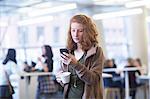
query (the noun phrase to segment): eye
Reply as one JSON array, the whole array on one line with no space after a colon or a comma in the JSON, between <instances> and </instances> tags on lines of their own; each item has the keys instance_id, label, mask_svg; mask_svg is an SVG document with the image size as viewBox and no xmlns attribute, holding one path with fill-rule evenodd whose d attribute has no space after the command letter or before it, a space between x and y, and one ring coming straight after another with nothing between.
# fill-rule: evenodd
<instances>
[{"instance_id":1,"label":"eye","mask_svg":"<svg viewBox=\"0 0 150 99\"><path fill-rule=\"evenodd\" d=\"M75 29L71 29L71 32L75 32Z\"/></svg>"},{"instance_id":2,"label":"eye","mask_svg":"<svg viewBox=\"0 0 150 99\"><path fill-rule=\"evenodd\" d=\"M79 32L83 32L83 29L80 29Z\"/></svg>"},{"instance_id":3,"label":"eye","mask_svg":"<svg viewBox=\"0 0 150 99\"><path fill-rule=\"evenodd\" d=\"M81 32L83 32L83 30L78 31Z\"/></svg>"}]
</instances>

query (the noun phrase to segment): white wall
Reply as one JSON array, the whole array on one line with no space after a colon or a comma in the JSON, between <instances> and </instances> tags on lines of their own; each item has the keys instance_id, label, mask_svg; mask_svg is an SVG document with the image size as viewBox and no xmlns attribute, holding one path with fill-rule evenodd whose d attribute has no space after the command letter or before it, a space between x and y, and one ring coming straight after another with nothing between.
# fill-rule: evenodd
<instances>
[{"instance_id":1,"label":"white wall","mask_svg":"<svg viewBox=\"0 0 150 99\"><path fill-rule=\"evenodd\" d=\"M132 35L130 36L131 40L131 44L130 51L131 51L130 56L135 58L139 58L143 61L141 62L147 66L148 66L148 44L147 37L146 26L145 19L144 15L136 15L129 17L128 23L129 22L131 23L129 24L128 25L128 29L127 33L128 32Z\"/></svg>"}]
</instances>

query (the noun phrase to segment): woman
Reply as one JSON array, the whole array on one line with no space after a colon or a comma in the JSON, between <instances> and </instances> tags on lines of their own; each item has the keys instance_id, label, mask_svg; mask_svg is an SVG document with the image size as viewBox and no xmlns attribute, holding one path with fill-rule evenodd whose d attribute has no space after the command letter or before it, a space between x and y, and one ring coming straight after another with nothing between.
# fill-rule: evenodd
<instances>
[{"instance_id":1,"label":"woman","mask_svg":"<svg viewBox=\"0 0 150 99\"><path fill-rule=\"evenodd\" d=\"M12 73L13 74L17 73L17 64L16 57L16 53L15 49L8 49L8 52L6 57L2 64L4 65L0 66L0 79L3 79L1 80L0 81L0 99L12 99L12 93L10 91L10 84L9 77Z\"/></svg>"},{"instance_id":2,"label":"woman","mask_svg":"<svg viewBox=\"0 0 150 99\"><path fill-rule=\"evenodd\" d=\"M48 75L44 76L39 76L38 79L38 85L36 99L49 99L53 97L54 92L56 92L55 84L52 78L52 76ZM36 68L31 69L34 71L38 69L38 71L45 72L52 72L53 70L53 55L51 47L48 45L44 45L42 48L42 56L38 58L38 62L36 66L34 67Z\"/></svg>"},{"instance_id":3,"label":"woman","mask_svg":"<svg viewBox=\"0 0 150 99\"><path fill-rule=\"evenodd\" d=\"M97 39L98 33L95 25L90 18L85 15L74 15L70 21L70 24L68 34L67 48L70 52L70 54L65 53L61 54L60 53L61 57L62 67L63 71L67 71L71 72L71 76L69 84L64 84L64 98L73 99L103 99L103 95L102 78L102 72L104 60L103 52L101 48L98 45L98 41Z\"/></svg>"},{"instance_id":4,"label":"woman","mask_svg":"<svg viewBox=\"0 0 150 99\"><path fill-rule=\"evenodd\" d=\"M136 99L136 94L137 90L136 90L138 86L138 84L136 78L137 74L140 75L141 75L140 70L135 70L137 71L128 71L129 85L130 89L130 93L131 99ZM132 68L136 67L134 64L134 62L135 60L131 58L128 58L127 61L127 66L124 67L127 68ZM124 84L124 86L125 86L125 85Z\"/></svg>"},{"instance_id":5,"label":"woman","mask_svg":"<svg viewBox=\"0 0 150 99\"><path fill-rule=\"evenodd\" d=\"M142 63L140 59L141 58L136 58L134 61L134 67L135 65L138 69L139 67L139 70L142 76L143 74L144 76L144 69L140 69L142 68Z\"/></svg>"}]
</instances>

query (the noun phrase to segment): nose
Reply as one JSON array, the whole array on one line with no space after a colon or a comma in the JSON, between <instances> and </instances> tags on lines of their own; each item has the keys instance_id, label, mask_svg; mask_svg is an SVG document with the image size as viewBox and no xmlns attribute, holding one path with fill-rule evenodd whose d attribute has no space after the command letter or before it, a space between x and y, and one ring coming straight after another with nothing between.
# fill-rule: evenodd
<instances>
[{"instance_id":1,"label":"nose","mask_svg":"<svg viewBox=\"0 0 150 99\"><path fill-rule=\"evenodd\" d=\"M78 30L75 30L74 34L77 38L79 31Z\"/></svg>"}]
</instances>

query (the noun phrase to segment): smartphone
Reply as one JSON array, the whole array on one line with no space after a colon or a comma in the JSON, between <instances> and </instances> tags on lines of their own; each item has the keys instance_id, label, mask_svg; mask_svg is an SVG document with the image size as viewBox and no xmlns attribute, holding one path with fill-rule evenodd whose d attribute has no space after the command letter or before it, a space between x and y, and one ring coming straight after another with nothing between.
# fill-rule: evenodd
<instances>
[{"instance_id":1,"label":"smartphone","mask_svg":"<svg viewBox=\"0 0 150 99\"><path fill-rule=\"evenodd\" d=\"M62 48L61 47L60 52L62 55L63 53L64 52L69 54L69 50L66 48Z\"/></svg>"}]
</instances>

